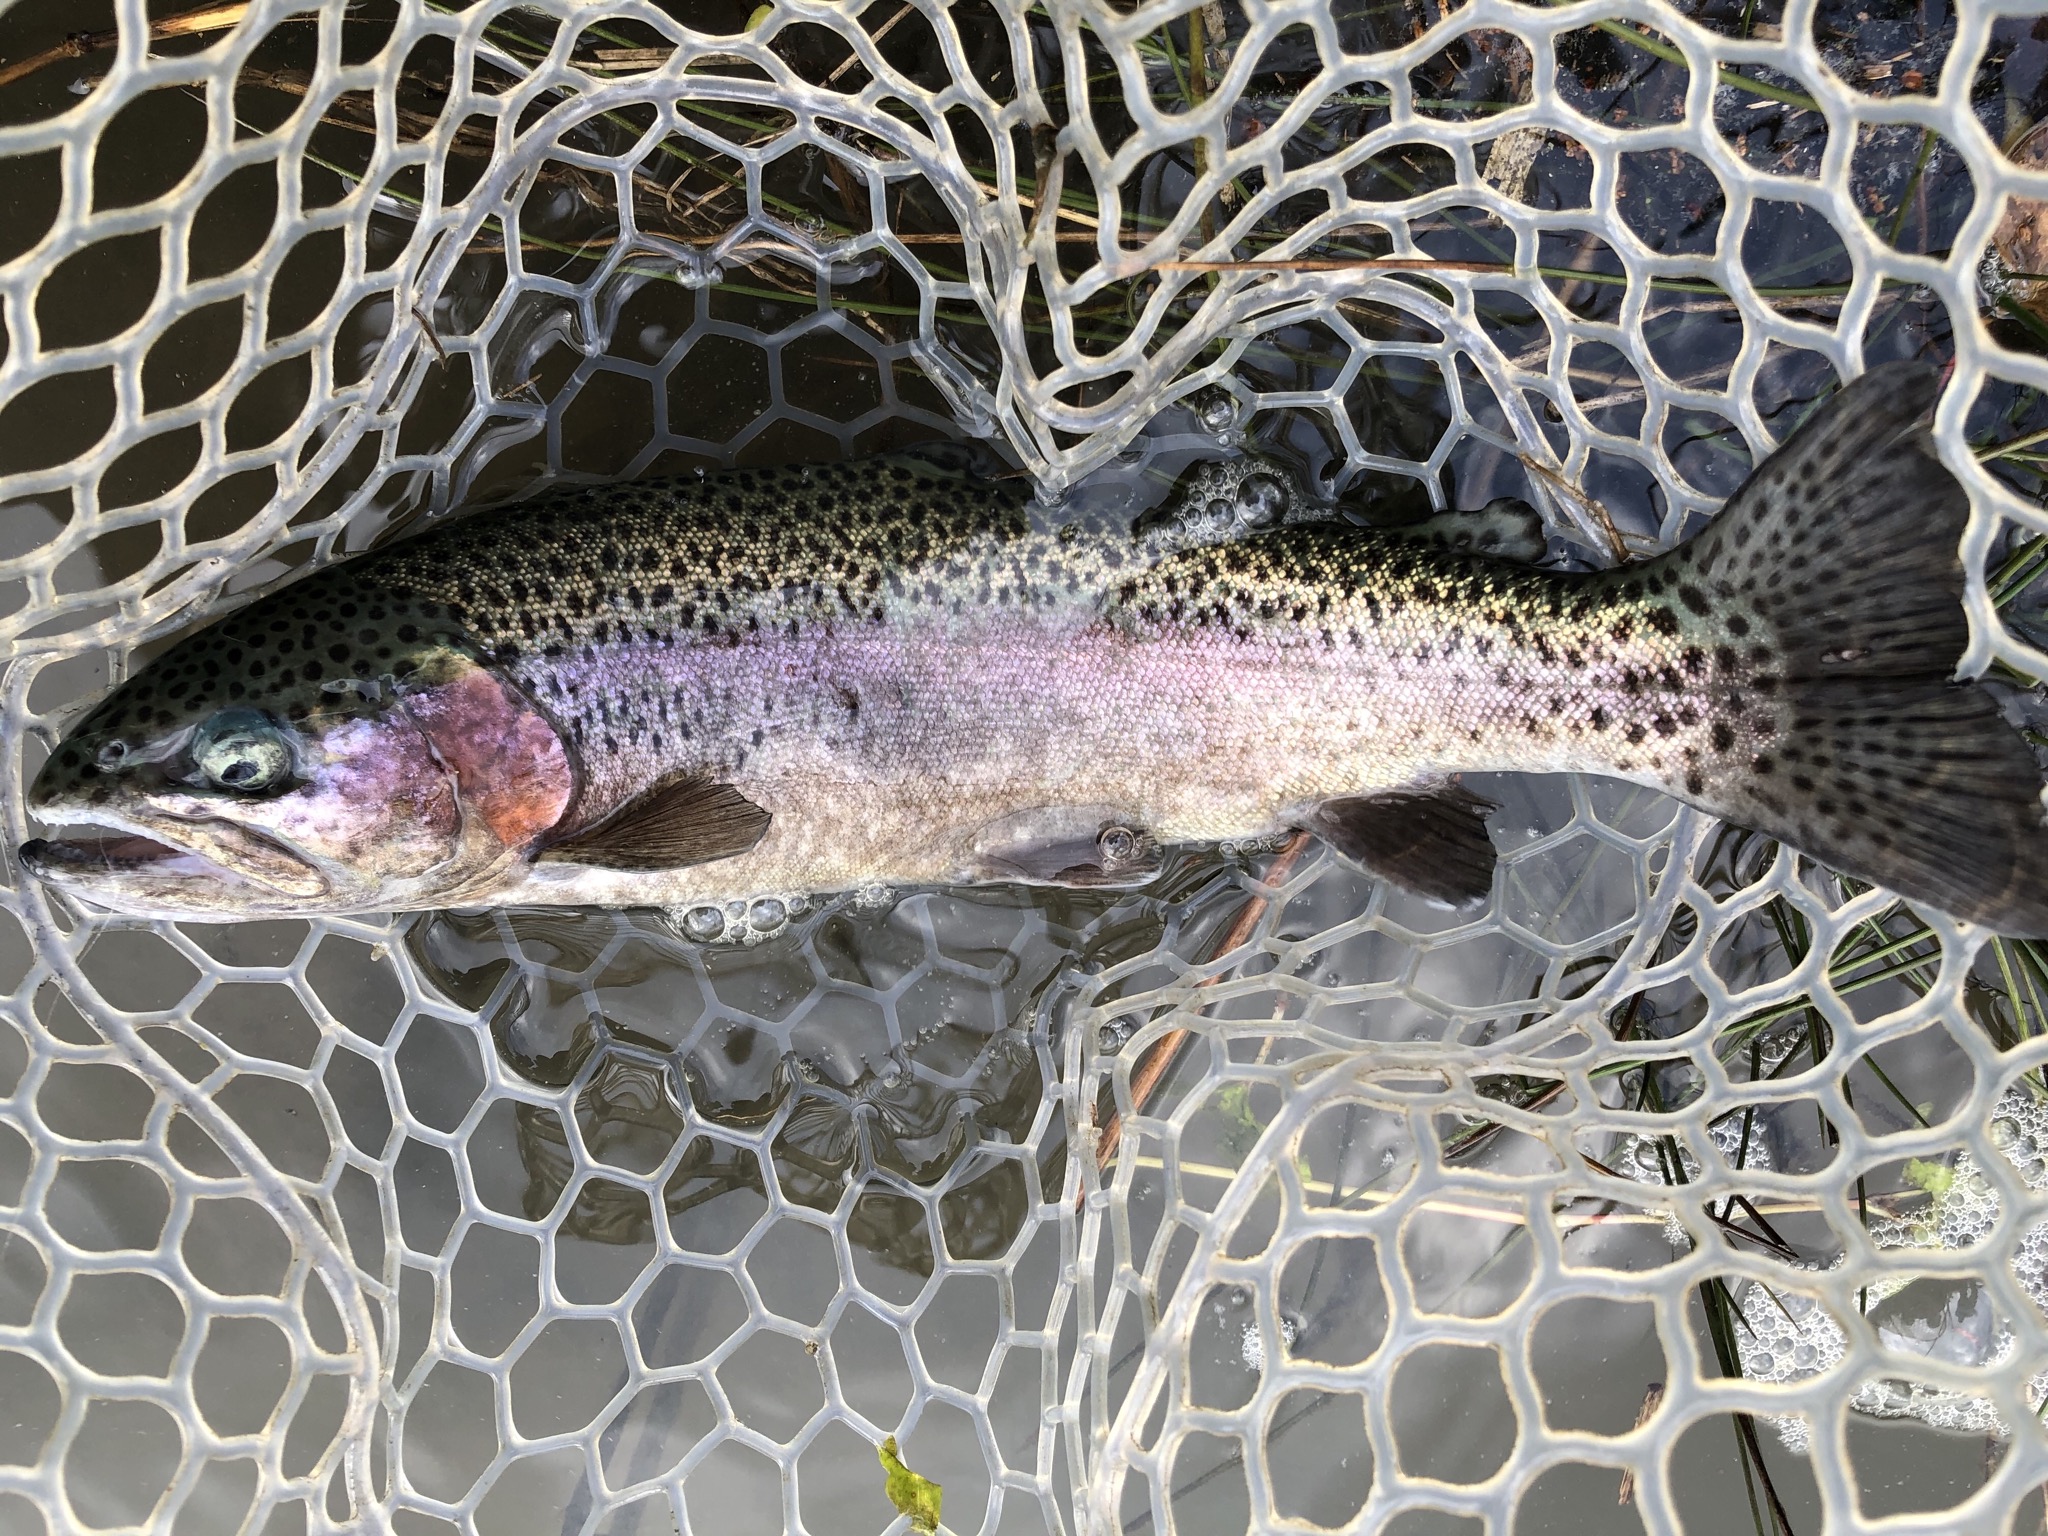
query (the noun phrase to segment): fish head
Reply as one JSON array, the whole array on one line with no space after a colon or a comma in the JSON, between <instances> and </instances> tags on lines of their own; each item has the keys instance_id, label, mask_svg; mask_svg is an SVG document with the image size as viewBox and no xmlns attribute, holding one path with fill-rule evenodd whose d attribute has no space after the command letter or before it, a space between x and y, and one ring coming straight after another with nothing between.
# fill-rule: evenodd
<instances>
[{"instance_id":1,"label":"fish head","mask_svg":"<svg viewBox=\"0 0 2048 1536\"><path fill-rule=\"evenodd\" d=\"M56 833L23 846L22 862L41 878L98 906L138 915L239 917L380 911L451 905L486 892L569 809L576 783L570 755L555 727L517 686L494 669L444 607L318 579L251 606L176 645L126 680L68 731L29 789L28 808Z\"/></svg>"}]
</instances>

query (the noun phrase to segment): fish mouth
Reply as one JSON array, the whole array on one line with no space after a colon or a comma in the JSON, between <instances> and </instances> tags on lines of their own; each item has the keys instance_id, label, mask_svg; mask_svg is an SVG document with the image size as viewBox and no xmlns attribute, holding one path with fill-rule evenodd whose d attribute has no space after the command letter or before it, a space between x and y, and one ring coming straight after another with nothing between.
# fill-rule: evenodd
<instances>
[{"instance_id":1,"label":"fish mouth","mask_svg":"<svg viewBox=\"0 0 2048 1536\"><path fill-rule=\"evenodd\" d=\"M162 826L133 827L97 823L53 837L33 839L21 845L18 856L24 868L47 883L72 890L89 899L122 906L122 897L152 897L210 910L233 905L236 899L308 899L326 894L330 884L304 856L278 840L228 822L209 820Z\"/></svg>"}]
</instances>

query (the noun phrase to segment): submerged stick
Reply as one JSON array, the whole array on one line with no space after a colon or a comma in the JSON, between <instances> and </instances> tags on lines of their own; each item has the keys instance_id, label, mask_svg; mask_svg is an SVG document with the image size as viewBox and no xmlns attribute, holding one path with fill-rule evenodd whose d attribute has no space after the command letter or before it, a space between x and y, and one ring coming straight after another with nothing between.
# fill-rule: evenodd
<instances>
[{"instance_id":1,"label":"submerged stick","mask_svg":"<svg viewBox=\"0 0 2048 1536\"><path fill-rule=\"evenodd\" d=\"M1195 1036L1191 1028L1178 1028L1168 1031L1154 1045L1132 1073L1133 1112L1141 1114ZM1211 963L1244 943L1270 906L1270 897L1259 893L1249 898L1207 958ZM1287 878L1309 845L1310 833L1296 830L1282 848L1265 875L1263 883L1276 886ZM1098 1173L1107 1168L1121 1142L1122 1118L1113 1111L1097 1144ZM1222 972L1199 981L1198 987L1209 988L1223 979Z\"/></svg>"}]
</instances>

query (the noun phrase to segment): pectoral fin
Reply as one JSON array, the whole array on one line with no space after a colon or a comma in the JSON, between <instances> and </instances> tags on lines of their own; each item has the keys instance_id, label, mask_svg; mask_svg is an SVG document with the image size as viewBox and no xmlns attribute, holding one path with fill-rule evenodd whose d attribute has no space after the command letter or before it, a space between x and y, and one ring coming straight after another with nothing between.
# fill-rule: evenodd
<instances>
[{"instance_id":1,"label":"pectoral fin","mask_svg":"<svg viewBox=\"0 0 2048 1536\"><path fill-rule=\"evenodd\" d=\"M1002 818L981 828L972 839L975 878L1071 887L1121 889L1147 884L1161 869L1164 860L1156 838L1118 818L1112 807L1046 807Z\"/></svg>"},{"instance_id":2,"label":"pectoral fin","mask_svg":"<svg viewBox=\"0 0 2048 1536\"><path fill-rule=\"evenodd\" d=\"M732 857L752 850L767 832L771 814L748 800L730 785L695 776L680 776L656 784L594 824L548 844L538 857L549 862L572 862L600 868L643 871L676 868Z\"/></svg>"},{"instance_id":3,"label":"pectoral fin","mask_svg":"<svg viewBox=\"0 0 2048 1536\"><path fill-rule=\"evenodd\" d=\"M1484 900L1491 890L1496 855L1483 819L1496 806L1454 784L1426 791L1403 791L1322 801L1305 819L1305 825L1344 857L1371 873L1432 901L1463 907Z\"/></svg>"}]
</instances>

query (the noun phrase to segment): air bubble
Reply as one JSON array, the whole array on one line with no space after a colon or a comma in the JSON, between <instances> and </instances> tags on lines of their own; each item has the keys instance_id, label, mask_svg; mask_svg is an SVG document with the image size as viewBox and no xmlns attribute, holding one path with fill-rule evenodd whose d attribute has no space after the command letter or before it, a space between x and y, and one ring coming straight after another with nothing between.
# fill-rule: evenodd
<instances>
[{"instance_id":1,"label":"air bubble","mask_svg":"<svg viewBox=\"0 0 2048 1536\"><path fill-rule=\"evenodd\" d=\"M1246 1367L1255 1372L1263 1371L1265 1364L1265 1348L1263 1335L1257 1324L1249 1324L1244 1327L1241 1338L1241 1356ZM1278 1320L1283 1349L1291 1349L1299 1337L1299 1323L1294 1319L1283 1314Z\"/></svg>"},{"instance_id":2,"label":"air bubble","mask_svg":"<svg viewBox=\"0 0 2048 1536\"><path fill-rule=\"evenodd\" d=\"M716 939L724 933L726 926L726 916L716 907L702 906L690 910L683 918L683 930L689 938L702 942L708 942Z\"/></svg>"},{"instance_id":3,"label":"air bubble","mask_svg":"<svg viewBox=\"0 0 2048 1536\"><path fill-rule=\"evenodd\" d=\"M1288 498L1285 489L1275 477L1265 474L1254 474L1247 477L1238 487L1238 512L1245 522L1254 527L1268 526L1280 520L1286 510Z\"/></svg>"},{"instance_id":4,"label":"air bubble","mask_svg":"<svg viewBox=\"0 0 2048 1536\"><path fill-rule=\"evenodd\" d=\"M788 913L785 903L778 898L768 897L756 900L749 907L747 913L748 922L756 931L767 931L779 928L787 921Z\"/></svg>"}]
</instances>

